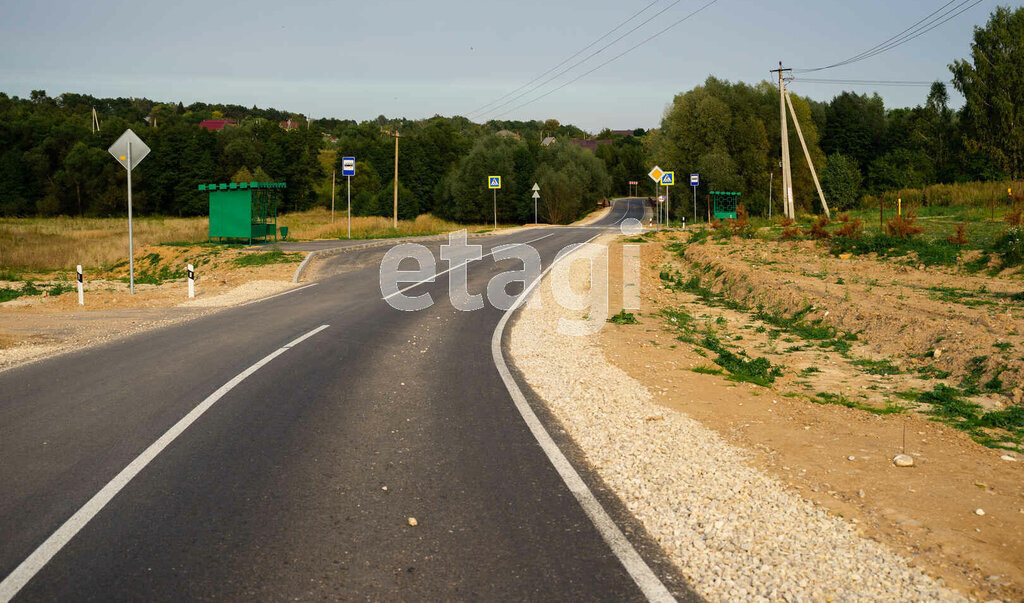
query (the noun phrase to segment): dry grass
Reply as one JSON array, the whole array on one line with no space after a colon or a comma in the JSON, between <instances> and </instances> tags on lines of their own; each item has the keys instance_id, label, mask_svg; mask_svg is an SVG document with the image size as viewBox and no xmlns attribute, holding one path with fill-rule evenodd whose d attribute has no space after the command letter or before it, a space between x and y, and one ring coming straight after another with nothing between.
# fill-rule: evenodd
<instances>
[{"instance_id":1,"label":"dry grass","mask_svg":"<svg viewBox=\"0 0 1024 603\"><path fill-rule=\"evenodd\" d=\"M0 219L0 269L19 271L73 270L76 264L92 267L108 267L127 258L127 218L58 218ZM175 242L188 243L206 242L208 238L208 221L207 217L185 218L146 217L134 219L135 252L144 246ZM490 228L482 225L461 225L424 214L414 220L400 221L397 229L392 228L392 219L378 217L357 217L352 219L352 237L362 239L441 234L463 228L476 232ZM335 222L330 224L330 210L315 209L279 216L278 225L289 227L289 240L303 239L342 238L347 236L346 214L337 211Z\"/></svg>"},{"instance_id":2,"label":"dry grass","mask_svg":"<svg viewBox=\"0 0 1024 603\"><path fill-rule=\"evenodd\" d=\"M126 259L128 245L127 218L80 218L58 217L54 218L0 219L0 267L7 269L37 271L58 269L73 270L76 264L101 267ZM169 242L194 242L207 240L208 220L203 218L137 218L133 225L135 248Z\"/></svg>"},{"instance_id":3,"label":"dry grass","mask_svg":"<svg viewBox=\"0 0 1024 603\"><path fill-rule=\"evenodd\" d=\"M1024 190L1023 183L1019 181L1003 181L999 182L974 182L930 185L920 189L907 189L885 192L880 195L866 195L861 200L861 208L878 208L878 196L881 196L887 207L895 207L898 199L902 199L904 208L911 206L971 206L988 207L994 202L1000 205L1004 205L1012 201L1007 189L1012 189L1013 199L1019 201Z\"/></svg>"},{"instance_id":4,"label":"dry grass","mask_svg":"<svg viewBox=\"0 0 1024 603\"><path fill-rule=\"evenodd\" d=\"M393 222L392 218L376 217L352 217L352 237L358 239L415 236L439 234L465 228L472 232L489 229L487 225L462 225L437 218L429 214L423 214L412 220L400 220L397 229L392 228ZM347 221L345 212L336 212L335 222L330 224L330 210L319 208L304 212L294 213L279 217L279 225L289 227L289 239L322 239L347 237Z\"/></svg>"}]
</instances>

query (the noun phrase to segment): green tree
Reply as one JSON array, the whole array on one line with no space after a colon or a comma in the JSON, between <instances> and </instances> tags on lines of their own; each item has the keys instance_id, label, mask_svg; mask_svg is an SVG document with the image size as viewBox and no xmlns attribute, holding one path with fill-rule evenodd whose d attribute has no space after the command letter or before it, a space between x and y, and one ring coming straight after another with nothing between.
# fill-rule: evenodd
<instances>
[{"instance_id":1,"label":"green tree","mask_svg":"<svg viewBox=\"0 0 1024 603\"><path fill-rule=\"evenodd\" d=\"M822 171L821 179L822 189L831 208L837 210L845 210L854 208L860 197L863 177L856 163L852 158L839 154L835 154L828 157L827 163Z\"/></svg>"},{"instance_id":2,"label":"green tree","mask_svg":"<svg viewBox=\"0 0 1024 603\"><path fill-rule=\"evenodd\" d=\"M950 65L954 85L965 97L965 105L962 114L970 149L986 151L1009 176L1016 179L1024 176L1024 8L1011 9L999 6L984 27L975 27L970 59L957 61Z\"/></svg>"}]
</instances>

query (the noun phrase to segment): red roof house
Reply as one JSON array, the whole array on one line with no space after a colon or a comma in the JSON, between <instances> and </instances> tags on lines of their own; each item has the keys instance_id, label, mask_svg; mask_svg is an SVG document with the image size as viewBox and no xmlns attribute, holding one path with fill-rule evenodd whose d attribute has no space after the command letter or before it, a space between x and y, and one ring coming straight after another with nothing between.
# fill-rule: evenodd
<instances>
[{"instance_id":1,"label":"red roof house","mask_svg":"<svg viewBox=\"0 0 1024 603\"><path fill-rule=\"evenodd\" d=\"M222 130L227 126L236 126L238 123L231 119L209 119L200 122L199 127L211 131L218 131Z\"/></svg>"}]
</instances>

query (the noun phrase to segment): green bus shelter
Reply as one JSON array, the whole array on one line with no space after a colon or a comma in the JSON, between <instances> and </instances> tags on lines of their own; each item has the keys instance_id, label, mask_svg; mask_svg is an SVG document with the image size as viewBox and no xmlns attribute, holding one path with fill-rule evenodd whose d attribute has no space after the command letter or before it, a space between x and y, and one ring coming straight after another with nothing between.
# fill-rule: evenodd
<instances>
[{"instance_id":1,"label":"green bus shelter","mask_svg":"<svg viewBox=\"0 0 1024 603\"><path fill-rule=\"evenodd\" d=\"M711 203L711 207L714 219L736 219L737 215L736 211L741 193L733 192L711 191L709 197Z\"/></svg>"},{"instance_id":2,"label":"green bus shelter","mask_svg":"<svg viewBox=\"0 0 1024 603\"><path fill-rule=\"evenodd\" d=\"M209 192L209 240L216 238L222 240L247 240L250 244L255 241L277 240L277 208L282 190L286 188L286 183L250 182L237 183L200 184L197 190Z\"/></svg>"}]
</instances>

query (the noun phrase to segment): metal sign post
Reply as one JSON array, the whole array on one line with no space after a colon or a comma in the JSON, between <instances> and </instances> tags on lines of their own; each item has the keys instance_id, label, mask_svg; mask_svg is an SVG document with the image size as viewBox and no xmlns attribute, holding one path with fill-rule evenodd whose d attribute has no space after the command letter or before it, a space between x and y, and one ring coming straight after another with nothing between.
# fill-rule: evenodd
<instances>
[{"instance_id":1,"label":"metal sign post","mask_svg":"<svg viewBox=\"0 0 1024 603\"><path fill-rule=\"evenodd\" d=\"M670 220L670 206L669 187L674 186L675 182L674 177L674 172L670 171L664 173L661 180L661 184L665 187L665 222L667 228Z\"/></svg>"},{"instance_id":2,"label":"metal sign post","mask_svg":"<svg viewBox=\"0 0 1024 603\"><path fill-rule=\"evenodd\" d=\"M540 197L539 192L539 186L536 182L532 188L533 194L532 196L534 200L535 208L535 224L539 224L538 218L537 205L537 201Z\"/></svg>"},{"instance_id":3,"label":"metal sign post","mask_svg":"<svg viewBox=\"0 0 1024 603\"><path fill-rule=\"evenodd\" d=\"M351 239L351 178L355 173L355 157L343 157L342 160L343 175L347 177L347 211L348 233L348 238Z\"/></svg>"},{"instance_id":4,"label":"metal sign post","mask_svg":"<svg viewBox=\"0 0 1024 603\"><path fill-rule=\"evenodd\" d=\"M699 174L690 174L690 182L693 192L694 221L696 224L697 220L697 205L696 196L697 188L699 185Z\"/></svg>"},{"instance_id":5,"label":"metal sign post","mask_svg":"<svg viewBox=\"0 0 1024 603\"><path fill-rule=\"evenodd\" d=\"M497 222L496 199L496 191L501 188L501 176L488 176L488 186L493 192L494 227L497 231Z\"/></svg>"},{"instance_id":6,"label":"metal sign post","mask_svg":"<svg viewBox=\"0 0 1024 603\"><path fill-rule=\"evenodd\" d=\"M150 149L131 129L127 129L109 148L108 152L127 170L127 190L129 237L129 251L130 293L134 294L133 234L132 197L132 171L149 153Z\"/></svg>"}]
</instances>

